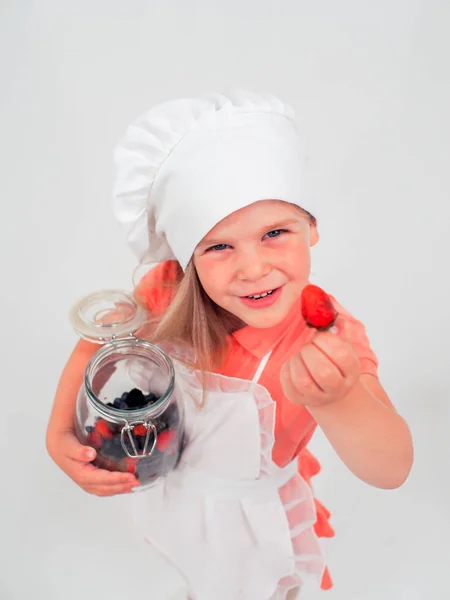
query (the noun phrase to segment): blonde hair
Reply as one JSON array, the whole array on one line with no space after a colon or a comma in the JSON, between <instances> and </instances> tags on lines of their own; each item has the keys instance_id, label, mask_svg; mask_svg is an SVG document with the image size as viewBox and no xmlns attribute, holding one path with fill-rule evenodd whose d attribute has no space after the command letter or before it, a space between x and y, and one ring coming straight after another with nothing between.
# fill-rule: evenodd
<instances>
[{"instance_id":1,"label":"blonde hair","mask_svg":"<svg viewBox=\"0 0 450 600\"><path fill-rule=\"evenodd\" d=\"M139 336L155 344L169 343L190 349L192 353L192 360L186 360L191 366L204 372L214 370L219 367L225 355L227 347L226 339L228 335L245 325L241 320L212 301L205 292L200 282L192 258L184 273L179 263L176 263L176 278L174 282L155 281L151 283L157 290L165 290L168 295L169 306L162 315L155 314L150 315L148 320L139 331ZM135 291L135 299L141 306L144 302L138 287Z\"/></svg>"},{"instance_id":2,"label":"blonde hair","mask_svg":"<svg viewBox=\"0 0 450 600\"><path fill-rule=\"evenodd\" d=\"M185 360L190 366L203 372L213 371L221 365L226 354L227 348L227 336L246 325L243 321L211 300L204 290L199 279L192 258L184 273L180 265L176 263L175 281L171 282L163 281L152 281L151 285L168 295L168 308L160 314L150 314L147 323L139 330L139 336L155 344L169 343L185 347L192 351L192 360ZM139 285L135 290L135 298L137 302L147 308L144 295L139 293ZM308 218L311 224L316 225L316 219L308 212L300 209Z\"/></svg>"}]
</instances>

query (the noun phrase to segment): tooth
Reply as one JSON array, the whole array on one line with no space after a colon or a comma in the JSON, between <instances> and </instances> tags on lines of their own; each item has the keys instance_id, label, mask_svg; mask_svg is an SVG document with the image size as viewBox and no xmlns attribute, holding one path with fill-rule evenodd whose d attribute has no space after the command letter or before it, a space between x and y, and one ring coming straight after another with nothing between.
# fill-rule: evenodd
<instances>
[{"instance_id":1,"label":"tooth","mask_svg":"<svg viewBox=\"0 0 450 600\"><path fill-rule=\"evenodd\" d=\"M252 299L257 299L265 297L273 292L273 290L272 290L262 294L257 295L253 295L247 296Z\"/></svg>"}]
</instances>

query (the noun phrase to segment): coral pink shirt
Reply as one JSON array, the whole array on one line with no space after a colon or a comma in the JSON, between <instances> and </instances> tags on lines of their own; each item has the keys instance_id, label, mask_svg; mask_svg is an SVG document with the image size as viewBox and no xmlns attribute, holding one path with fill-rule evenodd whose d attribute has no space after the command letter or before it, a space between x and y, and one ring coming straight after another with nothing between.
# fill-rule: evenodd
<instances>
[{"instance_id":1,"label":"coral pink shirt","mask_svg":"<svg viewBox=\"0 0 450 600\"><path fill-rule=\"evenodd\" d=\"M222 375L244 379L252 379L262 358L272 350L270 358L258 382L268 390L277 406L273 458L278 465L283 466L298 456L299 472L310 485L311 477L319 472L321 466L306 447L316 428L316 423L305 407L295 405L285 397L280 381L279 375L281 367L286 360L299 351L312 335L312 330L307 327L301 313L299 299L285 319L276 326L266 329L262 329L246 326L232 334L228 341L229 346L225 359L218 372ZM138 287L139 296L144 300L150 312L163 312L170 302L171 294L170 289L159 289L152 286L155 281L171 282L175 280L177 264L173 261L165 261L153 269L143 277ZM360 360L362 373L377 376L378 361L371 348L363 324L346 311L335 299L331 297L336 310L345 317L349 325L349 338ZM329 523L330 512L315 498L317 512L316 533L319 537L331 537L335 534ZM328 590L331 586L331 580L326 569L321 587Z\"/></svg>"}]
</instances>

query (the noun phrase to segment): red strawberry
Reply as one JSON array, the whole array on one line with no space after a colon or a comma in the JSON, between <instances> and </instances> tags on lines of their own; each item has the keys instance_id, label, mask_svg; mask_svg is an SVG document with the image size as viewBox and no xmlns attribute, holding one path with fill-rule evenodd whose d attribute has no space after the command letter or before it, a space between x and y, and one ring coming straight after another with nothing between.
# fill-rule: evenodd
<instances>
[{"instance_id":1,"label":"red strawberry","mask_svg":"<svg viewBox=\"0 0 450 600\"><path fill-rule=\"evenodd\" d=\"M302 314L306 322L307 326L315 328L319 331L326 331L334 325L338 314L333 305L329 296L319 287L315 285L309 284L302 290Z\"/></svg>"},{"instance_id":2,"label":"red strawberry","mask_svg":"<svg viewBox=\"0 0 450 600\"><path fill-rule=\"evenodd\" d=\"M102 438L107 439L112 439L113 435L113 434L105 420L99 419L98 419L95 425L95 432L102 436Z\"/></svg>"},{"instance_id":3,"label":"red strawberry","mask_svg":"<svg viewBox=\"0 0 450 600\"><path fill-rule=\"evenodd\" d=\"M134 432L136 436L146 436L147 434L147 429L144 424L139 424L134 427Z\"/></svg>"},{"instance_id":4,"label":"red strawberry","mask_svg":"<svg viewBox=\"0 0 450 600\"><path fill-rule=\"evenodd\" d=\"M166 430L160 433L159 432L157 439L156 446L159 452L165 452L174 440L176 436L176 431L172 430Z\"/></svg>"}]
</instances>

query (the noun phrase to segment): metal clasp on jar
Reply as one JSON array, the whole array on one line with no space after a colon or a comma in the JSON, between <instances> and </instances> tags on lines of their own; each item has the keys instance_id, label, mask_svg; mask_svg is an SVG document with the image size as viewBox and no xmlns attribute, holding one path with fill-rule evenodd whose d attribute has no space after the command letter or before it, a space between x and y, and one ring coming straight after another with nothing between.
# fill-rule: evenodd
<instances>
[{"instance_id":1,"label":"metal clasp on jar","mask_svg":"<svg viewBox=\"0 0 450 600\"><path fill-rule=\"evenodd\" d=\"M116 336L116 334L112 334L111 337L105 338L107 337L98 337L98 340L104 342L113 344L124 340L131 339L134 341L139 341L139 338L136 337L132 331L125 336Z\"/></svg>"},{"instance_id":2,"label":"metal clasp on jar","mask_svg":"<svg viewBox=\"0 0 450 600\"><path fill-rule=\"evenodd\" d=\"M154 424L150 421L138 421L140 422L126 423L121 431L121 444L124 451L130 458L138 458L146 456L151 456L155 448L157 440L157 430ZM137 446L137 442L134 431L137 425L146 427L146 432L143 449L140 451ZM153 434L153 441L150 450L148 447L151 434ZM131 453L129 448L126 443L125 439L129 440L133 453Z\"/></svg>"}]
</instances>

